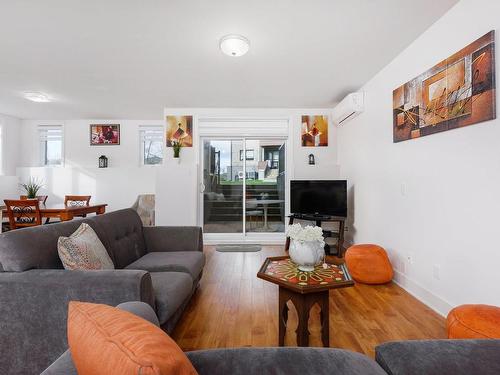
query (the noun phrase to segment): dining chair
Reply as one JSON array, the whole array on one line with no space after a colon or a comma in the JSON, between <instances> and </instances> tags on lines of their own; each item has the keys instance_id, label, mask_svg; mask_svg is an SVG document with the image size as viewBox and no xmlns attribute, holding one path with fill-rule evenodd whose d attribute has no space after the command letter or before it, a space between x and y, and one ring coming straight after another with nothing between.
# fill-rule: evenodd
<instances>
[{"instance_id":1,"label":"dining chair","mask_svg":"<svg viewBox=\"0 0 500 375\"><path fill-rule=\"evenodd\" d=\"M66 195L64 200L64 204L66 207L83 206L89 206L91 197L90 195ZM84 217L88 216L85 214L81 214L83 215L74 215L77 217Z\"/></svg>"},{"instance_id":2,"label":"dining chair","mask_svg":"<svg viewBox=\"0 0 500 375\"><path fill-rule=\"evenodd\" d=\"M27 195L21 195L20 198L22 200L33 199L37 199L44 205L45 205L48 198L48 195L40 195L35 197L37 198L28 198Z\"/></svg>"},{"instance_id":3,"label":"dining chair","mask_svg":"<svg viewBox=\"0 0 500 375\"><path fill-rule=\"evenodd\" d=\"M6 206L7 212L7 216L9 220L9 229L13 230L19 228L37 226L42 224L42 218L40 208L40 201L37 199L22 199L20 200L4 200Z\"/></svg>"}]
</instances>

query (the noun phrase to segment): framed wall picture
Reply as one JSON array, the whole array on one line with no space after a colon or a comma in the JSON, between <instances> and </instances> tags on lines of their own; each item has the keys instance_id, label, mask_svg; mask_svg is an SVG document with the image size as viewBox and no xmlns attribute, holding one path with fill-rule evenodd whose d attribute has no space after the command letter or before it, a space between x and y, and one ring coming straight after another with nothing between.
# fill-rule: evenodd
<instances>
[{"instance_id":1,"label":"framed wall picture","mask_svg":"<svg viewBox=\"0 0 500 375\"><path fill-rule=\"evenodd\" d=\"M399 142L475 124L496 118L495 52L495 32L491 31L415 78L397 88L393 92L393 142Z\"/></svg>"},{"instance_id":2,"label":"framed wall picture","mask_svg":"<svg viewBox=\"0 0 500 375\"><path fill-rule=\"evenodd\" d=\"M193 143L193 116L184 115L186 116L166 116L167 126L166 135L166 139L167 147L172 147L172 141L177 140L181 142L182 147L192 147Z\"/></svg>"},{"instance_id":3,"label":"framed wall picture","mask_svg":"<svg viewBox=\"0 0 500 375\"><path fill-rule=\"evenodd\" d=\"M301 143L303 147L311 147L328 146L328 116L320 115L303 115L301 119Z\"/></svg>"},{"instance_id":4,"label":"framed wall picture","mask_svg":"<svg viewBox=\"0 0 500 375\"><path fill-rule=\"evenodd\" d=\"M105 145L120 145L120 124L90 124L90 146Z\"/></svg>"}]
</instances>

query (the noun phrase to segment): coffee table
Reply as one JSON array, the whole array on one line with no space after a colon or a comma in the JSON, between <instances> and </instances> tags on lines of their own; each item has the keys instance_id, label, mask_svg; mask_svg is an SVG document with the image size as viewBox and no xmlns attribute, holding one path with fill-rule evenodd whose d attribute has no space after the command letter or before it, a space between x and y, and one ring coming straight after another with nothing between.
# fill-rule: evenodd
<instances>
[{"instance_id":1,"label":"coffee table","mask_svg":"<svg viewBox=\"0 0 500 375\"><path fill-rule=\"evenodd\" d=\"M268 257L265 261L257 274L257 277L279 285L279 305L278 309L279 331L279 346L283 346L288 318L288 310L287 302L292 301L298 313L297 346L309 346L309 335L308 324L310 309L317 303L320 308L321 334L323 346L329 347L329 289L349 287L355 285L344 264L338 265L327 263L327 269L320 265L315 267L315 271L307 272L300 271L295 263L287 255L278 257Z\"/></svg>"}]
</instances>

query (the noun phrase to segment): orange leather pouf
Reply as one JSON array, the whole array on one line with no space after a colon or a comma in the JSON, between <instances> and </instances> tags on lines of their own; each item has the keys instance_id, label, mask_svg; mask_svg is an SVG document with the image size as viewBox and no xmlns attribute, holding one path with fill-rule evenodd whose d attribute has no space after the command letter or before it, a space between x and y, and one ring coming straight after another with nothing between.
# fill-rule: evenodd
<instances>
[{"instance_id":1,"label":"orange leather pouf","mask_svg":"<svg viewBox=\"0 0 500 375\"><path fill-rule=\"evenodd\" d=\"M353 279L358 282L368 284L382 284L390 282L393 277L393 270L389 259L385 250L380 246L372 244L359 244L351 246L346 252L345 259L347 267Z\"/></svg>"},{"instance_id":2,"label":"orange leather pouf","mask_svg":"<svg viewBox=\"0 0 500 375\"><path fill-rule=\"evenodd\" d=\"M462 305L455 308L450 311L447 317L447 330L449 339L500 339L500 307L477 304L471 304L467 305Z\"/></svg>"}]
</instances>

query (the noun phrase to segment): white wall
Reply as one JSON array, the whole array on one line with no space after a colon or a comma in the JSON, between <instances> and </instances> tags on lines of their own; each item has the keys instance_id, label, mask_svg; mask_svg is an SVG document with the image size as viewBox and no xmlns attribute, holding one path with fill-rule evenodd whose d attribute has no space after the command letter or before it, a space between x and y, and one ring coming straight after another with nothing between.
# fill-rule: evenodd
<instances>
[{"instance_id":1,"label":"white wall","mask_svg":"<svg viewBox=\"0 0 500 375\"><path fill-rule=\"evenodd\" d=\"M65 194L87 194L92 195L92 202L104 202L109 204L108 211L128 207L133 204L138 194L155 193L155 185L156 167L140 167L139 138L139 125L164 125L161 120L90 120L48 121L26 120L22 121L22 155L20 165L17 172L21 181L26 181L31 176L37 176L44 180L45 186L42 192L49 195L49 203L62 203ZM64 125L64 148L65 162L64 167L40 167L39 154L39 143L37 125ZM121 136L119 146L90 146L89 125L100 123L113 123L120 124ZM109 159L109 167L105 169L98 169L98 156L105 154Z\"/></svg>"},{"instance_id":2,"label":"white wall","mask_svg":"<svg viewBox=\"0 0 500 375\"><path fill-rule=\"evenodd\" d=\"M339 160L342 176L348 179L351 185L350 198L353 241L377 243L386 248L397 271L397 280L405 287L439 312L445 314L451 306L466 303L486 303L500 305L500 246L498 241L500 202L500 119L399 143L392 143L392 91L489 31L500 28L500 2L485 0L462 0L363 87L365 93L366 111L339 129ZM434 274L435 265L439 268L438 279ZM496 72L500 72L497 58Z\"/></svg>"},{"instance_id":3,"label":"white wall","mask_svg":"<svg viewBox=\"0 0 500 375\"><path fill-rule=\"evenodd\" d=\"M13 117L0 114L0 203L2 203L4 198L12 198L16 197L18 189L18 181L16 175L16 167L19 160L19 155L21 120Z\"/></svg>"},{"instance_id":4,"label":"white wall","mask_svg":"<svg viewBox=\"0 0 500 375\"><path fill-rule=\"evenodd\" d=\"M65 194L92 194L94 202L109 202L109 211L131 206L138 194L145 193L157 193L156 217L158 225L198 225L198 216L199 144L197 136L197 119L201 117L259 118L274 117L284 117L290 120L290 135L293 159L288 165L288 172L291 178L334 178L338 177L336 130L332 125L329 129L329 147L300 147L300 116L304 114L329 114L330 109L229 109L175 108L165 110L170 114L192 114L194 118L194 147L181 149L181 164L173 160L171 147L165 149L165 162L163 166L151 167L141 167L139 159L139 125L165 125L163 120L140 121L136 120L75 120L57 121L23 120L21 134L23 139L20 166L17 173L22 181L26 180L31 176L38 176L44 180L46 185L42 193L49 194L49 203L61 202ZM65 167L39 167L39 143L37 129L37 125L59 125L64 126L65 154ZM121 146L89 146L89 125L94 123L119 123L121 127ZM97 159L102 153L108 157L110 167L106 169L97 169ZM317 166L308 166L308 154L315 153Z\"/></svg>"},{"instance_id":5,"label":"white wall","mask_svg":"<svg viewBox=\"0 0 500 375\"><path fill-rule=\"evenodd\" d=\"M289 137L292 150L288 153L287 172L289 178L302 179L333 179L338 177L337 152L337 138L336 129L333 125L329 125L329 147L302 147L300 135L301 123L301 115L330 115L330 109L219 109L193 108L166 108L165 113L171 115L185 115L190 114L194 116L193 121L194 144L193 148L185 148L181 150L181 163L175 168L166 169L158 172L166 174L158 178L156 189L157 195L161 193L165 203L157 206L157 213L158 223L169 225L180 222L184 225L199 225L197 209L200 160L197 127L199 119L229 118L234 119L254 119L287 118L289 122ZM313 166L308 166L308 157L309 153L314 153L317 165ZM168 156L171 161L171 151L168 149Z\"/></svg>"}]
</instances>

